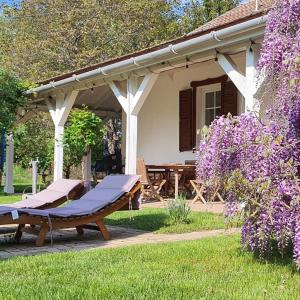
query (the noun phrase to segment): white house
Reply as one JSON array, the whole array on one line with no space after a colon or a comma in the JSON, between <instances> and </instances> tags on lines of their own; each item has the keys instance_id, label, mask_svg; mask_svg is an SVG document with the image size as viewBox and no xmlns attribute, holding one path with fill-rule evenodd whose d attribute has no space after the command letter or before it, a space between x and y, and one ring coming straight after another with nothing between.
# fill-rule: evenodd
<instances>
[{"instance_id":1,"label":"white house","mask_svg":"<svg viewBox=\"0 0 300 300\"><path fill-rule=\"evenodd\" d=\"M63 177L63 150L61 142L65 122L72 107L86 104L101 117L110 116L122 117L123 130L122 153L124 157L126 173L136 173L136 157L143 157L147 163L183 162L188 159L194 159L195 155L192 150L197 144L200 138L200 130L204 125L208 125L216 116L230 112L236 114L249 110L258 110L255 98L257 87L255 80L256 68L264 35L267 13L272 5L272 0L254 0L241 5L198 28L189 34L169 42L107 61L44 81L39 87L29 91L37 96L30 102L33 112L37 110L49 110L55 124L55 163L54 178Z\"/></svg>"}]
</instances>

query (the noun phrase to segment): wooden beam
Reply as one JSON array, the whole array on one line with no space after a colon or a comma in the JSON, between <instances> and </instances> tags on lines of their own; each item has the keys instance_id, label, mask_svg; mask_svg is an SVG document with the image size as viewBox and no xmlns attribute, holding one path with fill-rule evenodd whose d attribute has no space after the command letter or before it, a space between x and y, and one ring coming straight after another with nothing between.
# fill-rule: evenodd
<instances>
[{"instance_id":1,"label":"wooden beam","mask_svg":"<svg viewBox=\"0 0 300 300\"><path fill-rule=\"evenodd\" d=\"M45 101L48 108L49 112L54 124L55 124L56 116L56 109L52 102L48 99L46 100Z\"/></svg>"},{"instance_id":2,"label":"wooden beam","mask_svg":"<svg viewBox=\"0 0 300 300\"><path fill-rule=\"evenodd\" d=\"M229 56L221 54L219 54L218 57L218 62L224 71L235 85L242 95L246 98L247 96L246 80L244 75L241 74L238 70L235 64Z\"/></svg>"},{"instance_id":3,"label":"wooden beam","mask_svg":"<svg viewBox=\"0 0 300 300\"><path fill-rule=\"evenodd\" d=\"M110 82L109 85L114 94L121 106L123 110L127 113L128 109L127 94L127 90L126 92L122 90L121 86L118 83L114 82Z\"/></svg>"},{"instance_id":4,"label":"wooden beam","mask_svg":"<svg viewBox=\"0 0 300 300\"><path fill-rule=\"evenodd\" d=\"M133 101L131 105L131 113L135 115L137 115L139 112L149 94L156 81L158 77L158 74L156 74L152 73L145 76L134 97Z\"/></svg>"},{"instance_id":5,"label":"wooden beam","mask_svg":"<svg viewBox=\"0 0 300 300\"><path fill-rule=\"evenodd\" d=\"M68 93L65 98L61 103L61 106L58 112L57 113L57 117L58 125L63 126L64 126L65 123L74 104L78 95L79 91L75 90L73 91Z\"/></svg>"},{"instance_id":6,"label":"wooden beam","mask_svg":"<svg viewBox=\"0 0 300 300\"><path fill-rule=\"evenodd\" d=\"M191 87L194 87L192 88L208 85L213 84L220 83L224 81L227 81L228 77L227 75L225 75L215 78L210 78L200 81L192 81L191 83Z\"/></svg>"},{"instance_id":7,"label":"wooden beam","mask_svg":"<svg viewBox=\"0 0 300 300\"><path fill-rule=\"evenodd\" d=\"M35 108L27 112L26 113L26 114L20 118L17 122L17 124L23 124L25 123L30 119L36 114L40 111L39 110Z\"/></svg>"}]
</instances>

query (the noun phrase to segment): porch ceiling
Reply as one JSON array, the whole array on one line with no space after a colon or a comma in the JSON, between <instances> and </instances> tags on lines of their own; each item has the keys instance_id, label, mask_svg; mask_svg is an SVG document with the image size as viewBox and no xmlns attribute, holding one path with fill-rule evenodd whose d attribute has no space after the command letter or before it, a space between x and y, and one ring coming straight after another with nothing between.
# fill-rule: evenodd
<instances>
[{"instance_id":1,"label":"porch ceiling","mask_svg":"<svg viewBox=\"0 0 300 300\"><path fill-rule=\"evenodd\" d=\"M101 117L121 117L122 112L122 108L109 86L105 85L89 88L88 88L79 92L73 107L80 108L85 105L92 111L97 115ZM29 107L31 110L36 112L39 111L48 112L48 108L46 104L45 99L40 99L35 101L31 101Z\"/></svg>"},{"instance_id":2,"label":"porch ceiling","mask_svg":"<svg viewBox=\"0 0 300 300\"><path fill-rule=\"evenodd\" d=\"M100 86L85 90L81 91L80 92L75 102L75 107L80 107L84 105L88 106L90 110L97 112L108 112L115 113L121 115L122 109L118 101L109 87L105 85L106 86Z\"/></svg>"}]
</instances>

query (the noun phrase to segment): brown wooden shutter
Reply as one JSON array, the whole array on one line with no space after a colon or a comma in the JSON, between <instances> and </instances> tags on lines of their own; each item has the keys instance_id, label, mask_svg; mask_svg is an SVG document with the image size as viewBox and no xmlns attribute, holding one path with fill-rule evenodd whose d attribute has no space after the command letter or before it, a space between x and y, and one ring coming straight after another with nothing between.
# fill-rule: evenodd
<instances>
[{"instance_id":1,"label":"brown wooden shutter","mask_svg":"<svg viewBox=\"0 0 300 300\"><path fill-rule=\"evenodd\" d=\"M182 151L189 151L193 149L194 143L194 139L195 131L194 133L195 110L194 106L193 92L191 88L186 90L180 91L179 96L179 149L182 153Z\"/></svg>"},{"instance_id":2,"label":"brown wooden shutter","mask_svg":"<svg viewBox=\"0 0 300 300\"><path fill-rule=\"evenodd\" d=\"M238 92L236 87L233 83L232 81L223 81L221 84L221 98L222 114L226 116L229 112L230 113L234 116L238 114Z\"/></svg>"}]
</instances>

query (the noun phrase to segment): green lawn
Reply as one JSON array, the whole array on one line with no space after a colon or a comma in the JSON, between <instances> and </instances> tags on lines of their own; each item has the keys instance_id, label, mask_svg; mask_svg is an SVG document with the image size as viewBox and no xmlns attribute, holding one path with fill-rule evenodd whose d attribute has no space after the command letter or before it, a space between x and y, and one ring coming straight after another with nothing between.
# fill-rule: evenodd
<instances>
[{"instance_id":1,"label":"green lawn","mask_svg":"<svg viewBox=\"0 0 300 300\"><path fill-rule=\"evenodd\" d=\"M271 263L261 263L253 258L249 253L242 253L240 249L239 236L208 238L197 241L135 246L111 249L101 249L86 251L41 255L30 257L19 257L8 260L0 261L0 299L7 299L215 299L241 299L245 300L262 299L300 299L300 276L295 270L290 261L275 261Z\"/></svg>"},{"instance_id":2,"label":"green lawn","mask_svg":"<svg viewBox=\"0 0 300 300\"><path fill-rule=\"evenodd\" d=\"M179 233L190 232L200 230L208 230L225 228L224 222L224 218L222 214L218 214L202 212L191 212L191 220L189 224L183 224L173 225L169 223L168 213L166 209L153 208L144 208L139 211L119 211L114 213L106 218L105 219L105 224L127 227L149 231L153 231L159 233ZM130 220L130 216L132 217Z\"/></svg>"},{"instance_id":3,"label":"green lawn","mask_svg":"<svg viewBox=\"0 0 300 300\"><path fill-rule=\"evenodd\" d=\"M13 203L13 202L21 200L22 195L5 195L4 193L0 192L0 205L4 204Z\"/></svg>"},{"instance_id":4,"label":"green lawn","mask_svg":"<svg viewBox=\"0 0 300 300\"><path fill-rule=\"evenodd\" d=\"M16 193L20 193L27 192L25 193L31 192L32 178L32 174L30 170L31 169L24 169L22 168L18 165L14 165L14 188ZM3 178L2 187L0 194L1 196L3 193L3 186L5 182L5 178ZM41 180L41 176L38 177L38 182L39 186L38 187L42 184Z\"/></svg>"},{"instance_id":5,"label":"green lawn","mask_svg":"<svg viewBox=\"0 0 300 300\"><path fill-rule=\"evenodd\" d=\"M32 175L30 170L28 169L24 169L17 165L15 165L14 168L14 187L15 193L21 194L20 195L6 195L3 191L3 187L5 180L3 177L2 188L0 188L0 204L12 203L21 199L21 195L23 193L30 193L31 191L32 179ZM42 188L41 179L41 175L37 178L39 179L38 184L39 184L38 188Z\"/></svg>"}]
</instances>

